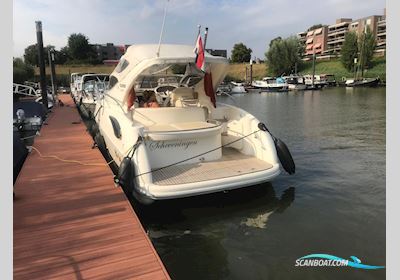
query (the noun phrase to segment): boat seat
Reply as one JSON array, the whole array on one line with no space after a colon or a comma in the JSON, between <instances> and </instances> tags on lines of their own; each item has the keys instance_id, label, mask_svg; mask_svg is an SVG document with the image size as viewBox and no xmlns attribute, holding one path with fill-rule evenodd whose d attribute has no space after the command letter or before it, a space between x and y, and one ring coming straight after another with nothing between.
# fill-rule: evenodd
<instances>
[{"instance_id":1,"label":"boat seat","mask_svg":"<svg viewBox=\"0 0 400 280\"><path fill-rule=\"evenodd\" d=\"M198 95L192 88L188 87L179 87L175 89L174 89L172 93L171 94L171 98L170 100L171 106L176 107L194 107L198 106Z\"/></svg>"}]
</instances>

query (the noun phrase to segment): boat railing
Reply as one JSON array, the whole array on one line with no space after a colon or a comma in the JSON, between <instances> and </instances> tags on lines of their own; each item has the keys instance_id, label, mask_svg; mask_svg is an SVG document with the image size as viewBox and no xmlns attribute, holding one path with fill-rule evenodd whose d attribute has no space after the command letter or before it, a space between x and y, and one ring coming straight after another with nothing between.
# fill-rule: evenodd
<instances>
[{"instance_id":1,"label":"boat railing","mask_svg":"<svg viewBox=\"0 0 400 280\"><path fill-rule=\"evenodd\" d=\"M39 97L40 95L40 93L32 87L31 86L14 83L13 84L13 94L22 95L30 97Z\"/></svg>"}]
</instances>

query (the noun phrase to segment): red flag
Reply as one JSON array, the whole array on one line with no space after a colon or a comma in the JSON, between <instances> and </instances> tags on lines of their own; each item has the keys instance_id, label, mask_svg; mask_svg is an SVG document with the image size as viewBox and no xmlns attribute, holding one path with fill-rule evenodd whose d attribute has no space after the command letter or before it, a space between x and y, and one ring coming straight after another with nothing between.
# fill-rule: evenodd
<instances>
[{"instance_id":1,"label":"red flag","mask_svg":"<svg viewBox=\"0 0 400 280\"><path fill-rule=\"evenodd\" d=\"M215 93L213 88L212 77L211 73L210 72L206 72L204 76L204 86L205 94L209 97L215 108L216 108L216 98Z\"/></svg>"},{"instance_id":2,"label":"red flag","mask_svg":"<svg viewBox=\"0 0 400 280\"><path fill-rule=\"evenodd\" d=\"M196 66L204 72L205 70L205 61L203 45L201 35L199 34L197 39L196 44L194 51L196 54L196 58L195 60Z\"/></svg>"}]
</instances>

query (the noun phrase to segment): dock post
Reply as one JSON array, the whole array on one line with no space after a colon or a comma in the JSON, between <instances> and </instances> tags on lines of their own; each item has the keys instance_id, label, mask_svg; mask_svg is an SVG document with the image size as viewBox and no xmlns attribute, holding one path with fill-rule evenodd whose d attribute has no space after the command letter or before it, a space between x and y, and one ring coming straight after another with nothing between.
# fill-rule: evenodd
<instances>
[{"instance_id":1,"label":"dock post","mask_svg":"<svg viewBox=\"0 0 400 280\"><path fill-rule=\"evenodd\" d=\"M36 21L36 30L37 40L38 54L38 58L40 70L40 85L42 98L42 102L44 106L46 113L48 110L47 89L46 82L45 64L44 57L43 43L42 30L42 25L41 21Z\"/></svg>"},{"instance_id":2,"label":"dock post","mask_svg":"<svg viewBox=\"0 0 400 280\"><path fill-rule=\"evenodd\" d=\"M252 85L253 75L252 63L252 59L250 57L250 76L249 74L250 78L250 85Z\"/></svg>"},{"instance_id":3,"label":"dock post","mask_svg":"<svg viewBox=\"0 0 400 280\"><path fill-rule=\"evenodd\" d=\"M57 88L56 83L56 78L55 67L54 63L55 63L54 49L52 48L48 50L49 64L51 72L51 79L53 95L54 100L56 100L57 93L56 88Z\"/></svg>"}]
</instances>

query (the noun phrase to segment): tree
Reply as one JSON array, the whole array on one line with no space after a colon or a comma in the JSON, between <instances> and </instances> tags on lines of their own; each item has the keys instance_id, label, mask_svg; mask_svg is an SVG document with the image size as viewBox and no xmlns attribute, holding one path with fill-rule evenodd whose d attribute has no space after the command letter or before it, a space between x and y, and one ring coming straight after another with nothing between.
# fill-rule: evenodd
<instances>
[{"instance_id":1,"label":"tree","mask_svg":"<svg viewBox=\"0 0 400 280\"><path fill-rule=\"evenodd\" d=\"M357 56L358 51L357 34L354 32L350 32L346 33L345 38L341 51L341 61L343 66L349 71L353 71L355 65L354 60Z\"/></svg>"},{"instance_id":2,"label":"tree","mask_svg":"<svg viewBox=\"0 0 400 280\"><path fill-rule=\"evenodd\" d=\"M70 55L69 54L69 50L67 46L65 46L55 53L55 63L58 64L63 64L67 62L67 61L71 59Z\"/></svg>"},{"instance_id":3,"label":"tree","mask_svg":"<svg viewBox=\"0 0 400 280\"><path fill-rule=\"evenodd\" d=\"M24 59L25 63L27 63L31 65L36 66L38 65L38 55L37 44L32 44L25 48L24 53Z\"/></svg>"},{"instance_id":4,"label":"tree","mask_svg":"<svg viewBox=\"0 0 400 280\"><path fill-rule=\"evenodd\" d=\"M321 24L315 24L309 28L308 29L307 31L315 30L315 29L323 27L323 25Z\"/></svg>"},{"instance_id":5,"label":"tree","mask_svg":"<svg viewBox=\"0 0 400 280\"><path fill-rule=\"evenodd\" d=\"M375 37L371 30L370 30L369 26L367 26L366 30L367 31L359 36L358 45L360 52L360 60L361 70L364 71L364 69L370 67L374 51L376 46L376 42Z\"/></svg>"},{"instance_id":6,"label":"tree","mask_svg":"<svg viewBox=\"0 0 400 280\"><path fill-rule=\"evenodd\" d=\"M234 46L231 53L231 61L234 63L238 63L249 62L251 57L252 50L251 49L246 47L243 43L238 43L234 45Z\"/></svg>"},{"instance_id":7,"label":"tree","mask_svg":"<svg viewBox=\"0 0 400 280\"><path fill-rule=\"evenodd\" d=\"M16 83L21 83L21 84L28 80L33 78L34 76L34 68L30 65L26 63L20 58L14 58L13 61L13 82Z\"/></svg>"},{"instance_id":8,"label":"tree","mask_svg":"<svg viewBox=\"0 0 400 280\"><path fill-rule=\"evenodd\" d=\"M299 54L301 47L300 42L296 36L291 36L291 37L284 39L274 41L271 46L265 54L268 67L269 71L276 76L280 76L284 74L289 74L294 72L296 65L300 65L301 61Z\"/></svg>"},{"instance_id":9,"label":"tree","mask_svg":"<svg viewBox=\"0 0 400 280\"><path fill-rule=\"evenodd\" d=\"M31 44L33 45L29 45L24 51L24 62L34 66L39 66L38 59L38 53L37 44ZM44 47L44 56L45 64L48 65L49 63L48 54L48 50L50 49L54 49L56 48L52 45L46 45L48 46ZM57 53L59 52L55 51L55 58L57 58ZM58 64L57 61L57 59L56 60L56 64Z\"/></svg>"},{"instance_id":10,"label":"tree","mask_svg":"<svg viewBox=\"0 0 400 280\"><path fill-rule=\"evenodd\" d=\"M282 40L283 39L279 36L275 38L270 41L269 46L270 48L274 42Z\"/></svg>"},{"instance_id":11,"label":"tree","mask_svg":"<svg viewBox=\"0 0 400 280\"><path fill-rule=\"evenodd\" d=\"M95 53L94 49L90 46L88 38L84 35L80 33L76 34L76 33L72 34L68 37L68 46L69 54L73 60L84 60L93 59L95 55Z\"/></svg>"}]
</instances>

